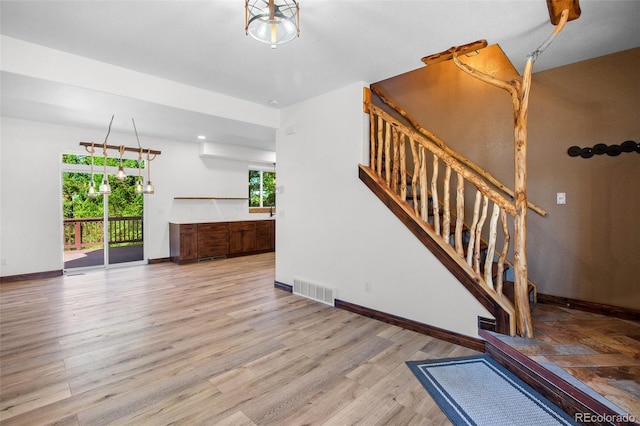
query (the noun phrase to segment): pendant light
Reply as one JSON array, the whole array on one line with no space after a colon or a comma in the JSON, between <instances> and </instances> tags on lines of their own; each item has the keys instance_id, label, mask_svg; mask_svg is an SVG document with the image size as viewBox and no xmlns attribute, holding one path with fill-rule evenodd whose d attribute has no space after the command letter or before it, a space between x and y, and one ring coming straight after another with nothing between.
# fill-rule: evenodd
<instances>
[{"instance_id":1,"label":"pendant light","mask_svg":"<svg viewBox=\"0 0 640 426\"><path fill-rule=\"evenodd\" d=\"M151 169L150 165L152 160L150 157L150 150L151 152L150 148L147 152L146 159L146 163L145 165L147 169L147 183L144 188L143 192L146 194L154 194L154 188L151 181L151 174L150 169ZM154 156L153 158L155 158L155 154Z\"/></svg>"},{"instance_id":2,"label":"pendant light","mask_svg":"<svg viewBox=\"0 0 640 426\"><path fill-rule=\"evenodd\" d=\"M95 149L93 143L89 152L91 153L91 173L89 186L88 191L88 196L92 198L96 198L99 194L97 190L96 190L94 178L94 157Z\"/></svg>"},{"instance_id":3,"label":"pendant light","mask_svg":"<svg viewBox=\"0 0 640 426\"><path fill-rule=\"evenodd\" d=\"M107 160L108 156L107 149L106 141L103 146L103 153L104 157L103 164L104 165L103 178L102 184L100 186L99 190L100 194L107 195L111 194L111 189L110 185L108 181L107 166Z\"/></svg>"},{"instance_id":4,"label":"pendant light","mask_svg":"<svg viewBox=\"0 0 640 426\"><path fill-rule=\"evenodd\" d=\"M126 173L123 168L123 156L125 149L124 145L120 145L119 148L119 168L115 176L120 181L124 181L127 177Z\"/></svg>"},{"instance_id":5,"label":"pendant light","mask_svg":"<svg viewBox=\"0 0 640 426\"><path fill-rule=\"evenodd\" d=\"M143 150L140 144L139 137L135 123L135 121L132 117L132 122L136 138L139 151L138 152L138 176L135 189L135 194L141 194L145 193L141 173L142 156Z\"/></svg>"},{"instance_id":6,"label":"pendant light","mask_svg":"<svg viewBox=\"0 0 640 426\"><path fill-rule=\"evenodd\" d=\"M136 182L135 193L136 194L143 194L144 192L143 182L142 179L141 174L142 152L142 148L140 148L138 154L138 177Z\"/></svg>"},{"instance_id":7,"label":"pendant light","mask_svg":"<svg viewBox=\"0 0 640 426\"><path fill-rule=\"evenodd\" d=\"M114 117L112 114L107 134L103 144L103 178L97 192L94 180L94 163L95 151L94 142L80 142L80 145L85 147L86 151L91 154L91 174L92 178L88 190L88 197L94 197L100 194L107 195L111 194L111 187L109 183L109 178L107 170L108 154L108 149L119 151L119 169L115 176L119 180L125 180L127 176L123 167L124 155L125 151L138 152L138 172L134 190L135 194L153 194L155 190L151 180L150 164L162 151L143 148L141 147L134 119L132 121L137 141L137 148L120 145L121 146L108 145L107 143ZM146 157L145 166L147 169L147 181L145 186L143 183L142 170L143 156L146 150Z\"/></svg>"}]
</instances>

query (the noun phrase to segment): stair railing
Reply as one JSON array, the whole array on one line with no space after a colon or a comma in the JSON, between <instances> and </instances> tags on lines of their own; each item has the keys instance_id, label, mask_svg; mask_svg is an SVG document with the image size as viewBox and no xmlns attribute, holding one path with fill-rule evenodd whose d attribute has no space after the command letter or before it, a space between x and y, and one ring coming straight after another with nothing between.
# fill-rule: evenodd
<instances>
[{"instance_id":1,"label":"stair railing","mask_svg":"<svg viewBox=\"0 0 640 426\"><path fill-rule=\"evenodd\" d=\"M496 301L503 305L513 306L502 293L510 239L509 225L516 213L515 205L469 168L422 134L407 126L379 107L370 102L369 89L365 88L365 110L370 116L370 169L401 202L412 204L414 219L430 225L438 236L440 245L449 245L470 269L479 284L485 287ZM474 199L470 227L465 226L465 191ZM455 172L455 185L450 176ZM407 185L407 176L410 176L410 185ZM513 267L518 268L516 257ZM483 236L487 237L484 244ZM515 334L515 328L510 334Z\"/></svg>"}]
</instances>

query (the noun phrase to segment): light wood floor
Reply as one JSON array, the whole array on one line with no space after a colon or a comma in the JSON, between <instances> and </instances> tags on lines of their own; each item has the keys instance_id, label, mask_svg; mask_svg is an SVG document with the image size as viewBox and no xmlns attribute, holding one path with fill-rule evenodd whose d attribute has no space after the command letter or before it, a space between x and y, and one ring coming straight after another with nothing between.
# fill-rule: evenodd
<instances>
[{"instance_id":1,"label":"light wood floor","mask_svg":"<svg viewBox=\"0 0 640 426\"><path fill-rule=\"evenodd\" d=\"M1 334L0 339L0 423L24 425L180 424L225 425L322 425L432 425L450 424L403 362L409 360L474 355L474 351L299 297L274 288L274 253L180 266L169 263L95 272L36 281L4 284L0 287Z\"/></svg>"}]
</instances>

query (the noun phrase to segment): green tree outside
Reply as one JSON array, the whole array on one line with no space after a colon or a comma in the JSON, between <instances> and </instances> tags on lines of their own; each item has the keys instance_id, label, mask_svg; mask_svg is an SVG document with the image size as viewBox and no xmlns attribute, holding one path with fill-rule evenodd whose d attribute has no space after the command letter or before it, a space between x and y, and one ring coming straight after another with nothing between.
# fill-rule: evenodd
<instances>
[{"instance_id":1,"label":"green tree outside","mask_svg":"<svg viewBox=\"0 0 640 426\"><path fill-rule=\"evenodd\" d=\"M88 191L91 180L91 174L86 172L63 172L62 176L63 218L67 219L94 218L103 219L103 197L100 193L97 197L88 197ZM137 175L129 176L123 181L117 180L114 175L108 175L108 180L111 187L111 193L108 200L108 216L112 218L117 217L143 217L143 194L135 194L135 186L137 179ZM68 154L63 154L63 164L76 164L91 165L91 157ZM110 230L117 235L123 235L131 231L123 228L120 222L110 224L116 228ZM94 173L93 178L96 189L98 189L104 176L100 173ZM98 170L104 165L104 157L94 157L94 168ZM122 164L126 167L137 168L139 163L135 160L124 160ZM107 158L107 166L119 166L119 158ZM125 239L142 238L142 230L140 226L139 235L135 236L128 235ZM96 241L100 241L102 236L93 235L85 237Z\"/></svg>"},{"instance_id":2,"label":"green tree outside","mask_svg":"<svg viewBox=\"0 0 640 426\"><path fill-rule=\"evenodd\" d=\"M249 207L274 207L276 204L276 195L275 191L276 181L276 172L249 170ZM261 189L261 182L262 184L262 192Z\"/></svg>"}]
</instances>

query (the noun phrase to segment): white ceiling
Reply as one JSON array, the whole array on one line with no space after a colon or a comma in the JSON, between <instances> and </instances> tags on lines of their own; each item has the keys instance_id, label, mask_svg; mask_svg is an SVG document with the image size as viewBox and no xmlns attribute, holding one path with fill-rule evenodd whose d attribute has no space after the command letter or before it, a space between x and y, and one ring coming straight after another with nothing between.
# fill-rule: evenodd
<instances>
[{"instance_id":1,"label":"white ceiling","mask_svg":"<svg viewBox=\"0 0 640 426\"><path fill-rule=\"evenodd\" d=\"M3 35L266 106L270 100L277 100L279 109L357 81L375 82L421 67L420 57L484 38L491 44L498 43L520 73L527 54L536 48L552 31L545 0L452 1L301 0L301 38L274 50L244 35L244 0L182 1L0 1L0 31ZM196 142L196 134L206 134L209 140L274 149L275 129L208 114L79 87L70 86L8 72L2 67L2 114L7 116L106 129L111 114L134 116L141 135ZM640 46L640 1L581 0L582 17L572 21L536 63L535 72ZM82 110L68 108L68 96L84 97L86 101Z\"/></svg>"}]
</instances>

